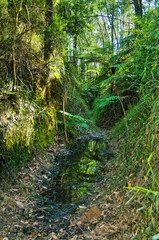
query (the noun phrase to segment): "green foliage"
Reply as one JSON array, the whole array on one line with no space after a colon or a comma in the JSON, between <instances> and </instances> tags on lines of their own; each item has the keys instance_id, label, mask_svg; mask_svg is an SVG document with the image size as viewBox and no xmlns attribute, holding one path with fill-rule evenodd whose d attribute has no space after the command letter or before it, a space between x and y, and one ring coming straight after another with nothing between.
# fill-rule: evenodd
<instances>
[{"instance_id":1,"label":"green foliage","mask_svg":"<svg viewBox=\"0 0 159 240\"><path fill-rule=\"evenodd\" d=\"M159 189L159 184L158 180L155 175L151 165L150 162L152 159L154 153L152 152L148 158L147 160L148 166L149 167L147 173L146 172L146 177L150 182L151 180L152 185L147 188L138 186L130 187L126 187L126 189L129 189L129 193L132 191L136 191L134 195L128 200L126 204L128 204L135 198L137 194L141 194L139 198L143 198L142 203L143 206L138 209L138 211L143 211L143 216L145 215L146 215L146 219L143 218L143 220L147 226L147 220L150 219L150 221L154 221L152 220L156 218L156 213L158 216L159 208L159 194L158 187ZM150 213L148 217L147 213ZM152 207L152 202L153 204L153 210ZM156 221L157 223L157 218ZM148 202L147 200L148 198Z\"/></svg>"},{"instance_id":2,"label":"green foliage","mask_svg":"<svg viewBox=\"0 0 159 240\"><path fill-rule=\"evenodd\" d=\"M56 111L54 105L51 104L47 107L49 108L44 109L39 113L41 114L37 114L36 120L35 131L35 136L33 140L34 142L34 146L38 147L39 148L44 149L47 145L49 143L53 141L54 139L54 133L56 118Z\"/></svg>"},{"instance_id":3,"label":"green foliage","mask_svg":"<svg viewBox=\"0 0 159 240\"><path fill-rule=\"evenodd\" d=\"M48 142L53 140L55 126L56 112L56 108L61 104L58 96L54 94L55 88L58 93L62 92L61 73L64 72L63 53L63 46L62 44L65 33L63 29L64 26L59 16L58 7L59 1L50 1L50 6L47 5L48 1L42 0L43 1L35 0L34 2L29 0L19 1L21 0L9 1L5 0L0 3L0 81L0 108L1 112L0 121L0 126L2 130L2 140L3 146L2 152L5 156L6 162L15 167L24 163L29 159L29 155L35 147L39 147L44 148ZM45 35L47 29L48 38L51 44L48 54L49 58L46 62L44 59L45 46ZM51 13L51 19L48 23L48 12ZM53 9L48 9L52 5Z\"/></svg>"},{"instance_id":4,"label":"green foliage","mask_svg":"<svg viewBox=\"0 0 159 240\"><path fill-rule=\"evenodd\" d=\"M2 154L9 166L16 167L25 163L29 158L30 153L37 147L43 149L47 146L48 142L53 141L56 118L56 111L63 107L63 111L58 111L58 123L63 126L62 114L65 116L66 124L65 132L76 134L82 129L89 130L93 123L89 120L90 114L88 109L93 108L91 115L92 119L104 126L115 121L124 116L114 127L112 136L122 142L118 159L121 164L120 173L128 176L132 174L136 176L139 184L129 189L146 194L143 200L143 209L149 209L146 204L156 204L156 209L158 213L158 158L159 100L158 96L159 68L159 27L158 23L159 19L157 1L151 10L152 1L148 11L145 5L143 18L132 20L132 5L126 0L119 1L73 0L41 0L22 0L2 0L0 4L0 111L0 131L1 137L0 141ZM96 166L92 161L87 173L93 173ZM145 220L149 221L150 214L144 212ZM136 195L129 199L135 200Z\"/></svg>"},{"instance_id":5,"label":"green foliage","mask_svg":"<svg viewBox=\"0 0 159 240\"><path fill-rule=\"evenodd\" d=\"M134 106L131 104L129 107L130 110L127 113L127 120L129 123L130 129L136 128L137 132L144 127L144 124L152 113L151 110L156 103L158 95L158 63L156 58L159 53L158 47L158 41L151 38L151 33L158 35L158 31L156 30L157 18L158 18L155 10L148 14L148 18L152 18L152 22L148 22L147 19L143 20L143 26L141 30L137 30L138 38L136 38L133 51L131 55L131 62L127 62L124 67L119 67L118 71L123 73L124 78L128 78L127 84L121 82L122 78L119 78L119 83L117 79L116 83L127 89L129 86L136 91L137 98L138 100L138 104ZM116 129L119 129L116 131L122 131L123 125L123 120L121 123L117 124ZM131 72L133 72L133 77L131 73ZM154 49L152 50L147 49ZM129 75L129 77L126 76Z\"/></svg>"},{"instance_id":6,"label":"green foliage","mask_svg":"<svg viewBox=\"0 0 159 240\"><path fill-rule=\"evenodd\" d=\"M125 111L126 119L121 119L114 127L112 136L117 138L119 142L121 141L118 159L121 165L120 170L123 176L133 176L137 178L137 186L128 187L130 196L128 203L132 202L133 200L135 205L138 200L143 206L138 211L143 211L143 222L146 228L142 230L147 232L146 226L156 218L156 223L153 223L153 230L157 229L157 221L159 193L158 192L159 183L158 174L158 140L159 118L159 112L158 83L159 81L158 76L159 64L157 58L159 51L158 46L159 42L158 37L158 14L155 9L148 12L146 17L140 21L140 30L134 30L136 36L133 42L133 48L127 59L125 66L119 67L118 72L122 73L128 81L128 87L135 90L135 94L137 98L137 103L131 103L131 101ZM132 191L136 190L136 193L132 195ZM120 86L125 88L126 83ZM123 83L119 81L121 85ZM126 123L128 127L127 130Z\"/></svg>"},{"instance_id":7,"label":"green foliage","mask_svg":"<svg viewBox=\"0 0 159 240\"><path fill-rule=\"evenodd\" d=\"M93 119L96 121L100 120L103 116L106 110L106 109L108 106L111 107L111 105L118 102L118 96L108 95L110 94L104 94L106 95L101 95L101 96L96 98L93 104L93 108L92 115Z\"/></svg>"},{"instance_id":8,"label":"green foliage","mask_svg":"<svg viewBox=\"0 0 159 240\"><path fill-rule=\"evenodd\" d=\"M153 194L157 196L158 197L157 195L159 195L159 191L157 190L156 192L155 188L157 187L158 190L159 184L156 178L155 177L152 167L150 163L151 158L152 160L153 153L151 153L147 160L147 161L149 168L146 174L146 178L147 177L150 175L152 175L152 189L148 189L141 187L138 186L134 187L126 187L126 189L130 189L135 190L139 192L142 191L140 192L145 192L147 194ZM158 207L157 205L157 209L158 211Z\"/></svg>"},{"instance_id":9,"label":"green foliage","mask_svg":"<svg viewBox=\"0 0 159 240\"><path fill-rule=\"evenodd\" d=\"M70 63L65 63L65 73L63 77L63 81L66 88L65 90L64 90L67 96L66 105L66 111L74 115L78 115L77 114L82 117L87 118L89 117L89 108L84 98L83 93L82 85L80 81L80 77L78 72L74 64Z\"/></svg>"},{"instance_id":10,"label":"green foliage","mask_svg":"<svg viewBox=\"0 0 159 240\"><path fill-rule=\"evenodd\" d=\"M66 22L66 32L72 35L72 36L77 35L78 35L83 32L86 27L89 27L89 19L85 18L93 11L93 0L84 0L80 1L72 0L68 2L67 0L61 0L60 5L60 11L61 17L62 17L64 22Z\"/></svg>"},{"instance_id":11,"label":"green foliage","mask_svg":"<svg viewBox=\"0 0 159 240\"><path fill-rule=\"evenodd\" d=\"M103 108L108 105L114 103L116 103L118 99L118 96L108 95L103 95L105 96L101 96L101 98L96 98L94 104L95 104L95 108L99 108L99 109Z\"/></svg>"},{"instance_id":12,"label":"green foliage","mask_svg":"<svg viewBox=\"0 0 159 240\"><path fill-rule=\"evenodd\" d=\"M67 126L69 131L71 131L71 127L74 126L79 126L81 128L85 128L83 129L89 130L90 128L90 126L89 126L92 122L89 120L77 115L73 115L67 112L63 112L62 110L58 111L66 116L66 124ZM59 121L59 123L64 123L61 121Z\"/></svg>"}]
</instances>

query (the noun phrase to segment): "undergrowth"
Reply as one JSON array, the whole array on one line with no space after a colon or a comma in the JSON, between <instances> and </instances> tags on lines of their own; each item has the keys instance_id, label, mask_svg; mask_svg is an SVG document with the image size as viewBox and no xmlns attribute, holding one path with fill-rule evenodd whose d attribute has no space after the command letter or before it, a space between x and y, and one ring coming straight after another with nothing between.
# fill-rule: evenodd
<instances>
[{"instance_id":1,"label":"undergrowth","mask_svg":"<svg viewBox=\"0 0 159 240\"><path fill-rule=\"evenodd\" d=\"M125 77L127 72L131 77L133 71L133 78L130 82L134 88L137 99L137 103L134 104L129 96L130 101L128 105L123 101L122 104L123 113L124 117L116 123L112 130L112 138L114 138L114 144L117 144L118 148L118 157L117 157L119 177L123 181L124 189L126 192L125 206L129 205L135 216L132 215L132 222L138 222L138 224L134 224L134 228L132 228L134 239L148 239L153 235L158 234L159 228L159 170L158 166L159 162L159 148L158 144L159 140L159 118L158 75L159 67L157 57L159 50L158 45L159 41L153 37L158 35L157 31L158 27L156 24L158 17L156 10L148 13L151 22L144 19L140 22L141 29L136 31L136 36L138 36L135 41L133 50L130 56L128 56L128 62L116 71L121 72ZM116 87L117 89L120 79Z\"/></svg>"},{"instance_id":2,"label":"undergrowth","mask_svg":"<svg viewBox=\"0 0 159 240\"><path fill-rule=\"evenodd\" d=\"M139 102L138 104L126 112L126 118L117 123L113 129L113 134L112 134L116 141L118 138L119 147L118 156L119 166L119 171L121 175L125 180L125 186L128 186L129 189L127 193L133 204L138 205L137 203L140 202L140 208L139 213L142 213L142 235L140 231L142 239L147 239L148 236L153 233L157 233L159 227L158 224L159 216L158 218L159 204L159 172L158 163L159 149L158 145L159 135L158 128L159 130L159 98L156 98L156 100L151 100L148 107L144 101ZM126 127L126 121L127 119L128 129ZM138 196L135 196L137 192Z\"/></svg>"}]
</instances>

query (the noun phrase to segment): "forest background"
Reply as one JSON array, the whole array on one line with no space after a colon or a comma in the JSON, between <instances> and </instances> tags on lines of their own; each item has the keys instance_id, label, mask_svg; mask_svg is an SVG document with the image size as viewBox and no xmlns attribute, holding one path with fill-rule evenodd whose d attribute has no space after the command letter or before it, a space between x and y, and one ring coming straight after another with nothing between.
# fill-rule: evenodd
<instances>
[{"instance_id":1,"label":"forest background","mask_svg":"<svg viewBox=\"0 0 159 240\"><path fill-rule=\"evenodd\" d=\"M157 229L156 222L158 218L159 196L158 162L159 148L158 144L159 136L159 110L159 77L159 4L157 0L135 0L131 1L117 0L1 0L0 5L0 137L0 154L1 180L4 181L4 174L12 178L14 172L27 163L37 148L44 149L48 143L53 142L55 134L64 134L66 143L72 142L74 138L85 130L91 129L94 124L104 128L111 128L111 135L114 142L118 147L118 155L117 159L120 163L120 176L129 178L129 182L136 178L136 186L127 186L129 192L143 193L136 201L142 202L143 217L145 222L144 230L148 218L152 229Z\"/></svg>"}]
</instances>

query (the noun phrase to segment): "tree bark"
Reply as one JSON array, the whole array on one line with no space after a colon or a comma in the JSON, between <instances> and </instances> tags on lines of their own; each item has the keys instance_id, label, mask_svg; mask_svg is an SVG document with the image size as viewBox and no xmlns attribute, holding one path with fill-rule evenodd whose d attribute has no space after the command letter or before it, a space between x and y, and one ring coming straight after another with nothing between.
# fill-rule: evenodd
<instances>
[{"instance_id":1,"label":"tree bark","mask_svg":"<svg viewBox=\"0 0 159 240\"><path fill-rule=\"evenodd\" d=\"M52 11L53 5L52 0L46 0L46 9L45 18L46 24L44 36L44 60L48 60L50 55L51 49L51 34L52 34L50 30L50 27L52 23L52 15L53 15Z\"/></svg>"},{"instance_id":2,"label":"tree bark","mask_svg":"<svg viewBox=\"0 0 159 240\"><path fill-rule=\"evenodd\" d=\"M73 38L73 61L75 65L76 67L77 65L77 60L76 56L77 48L77 35L75 34Z\"/></svg>"},{"instance_id":3,"label":"tree bark","mask_svg":"<svg viewBox=\"0 0 159 240\"><path fill-rule=\"evenodd\" d=\"M133 0L134 2L135 12L136 16L141 17L141 19L143 14L142 5L142 0Z\"/></svg>"},{"instance_id":4,"label":"tree bark","mask_svg":"<svg viewBox=\"0 0 159 240\"><path fill-rule=\"evenodd\" d=\"M17 6L16 6L14 1L15 14L16 12L15 17L14 31L13 40L12 52L13 66L13 72L14 78L12 90L14 92L15 89L14 88L16 87L17 83L16 65L16 54L15 52L16 46L17 30L19 18L19 14L22 9L23 0L21 0L20 3L19 9L17 9Z\"/></svg>"}]
</instances>

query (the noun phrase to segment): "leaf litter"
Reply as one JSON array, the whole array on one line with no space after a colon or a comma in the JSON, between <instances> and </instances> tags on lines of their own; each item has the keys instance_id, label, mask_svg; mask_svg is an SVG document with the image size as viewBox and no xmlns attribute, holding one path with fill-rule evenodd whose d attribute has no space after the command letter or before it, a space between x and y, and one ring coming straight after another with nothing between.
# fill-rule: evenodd
<instances>
[{"instance_id":1,"label":"leaf litter","mask_svg":"<svg viewBox=\"0 0 159 240\"><path fill-rule=\"evenodd\" d=\"M133 222L133 215L136 214L134 209L130 211L129 207L124 205L126 196L121 183L117 183L117 164L114 159L107 160L104 164L104 168L98 181L94 183L91 189L91 194L87 196L87 202L71 203L54 203L54 192L49 192L48 183L52 176L52 168L56 169L58 164L55 160L55 154L68 153L63 144L63 140L59 139L57 140L62 143L60 144L56 142L48 146L48 149L42 152L38 152L28 169L22 169L18 177L23 181L19 185L11 186L5 191L1 191L0 225L0 240L5 238L12 239L37 239L66 239L72 240L119 239L129 239L134 236L134 231L133 227L136 227L136 217Z\"/></svg>"}]
</instances>

